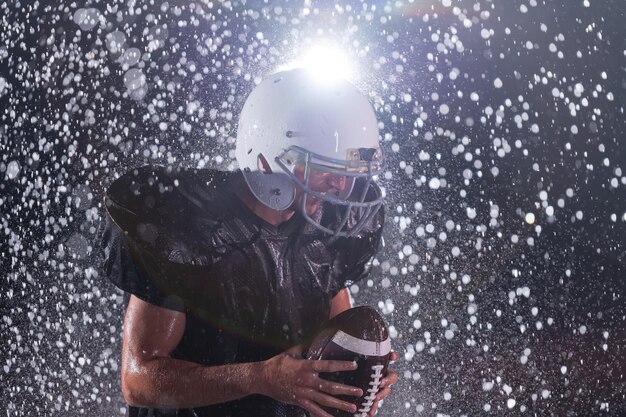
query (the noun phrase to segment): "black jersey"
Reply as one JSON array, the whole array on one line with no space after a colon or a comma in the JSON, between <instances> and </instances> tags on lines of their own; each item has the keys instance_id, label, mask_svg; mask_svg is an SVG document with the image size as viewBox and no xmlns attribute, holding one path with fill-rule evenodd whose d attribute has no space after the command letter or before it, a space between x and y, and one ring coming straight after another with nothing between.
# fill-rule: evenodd
<instances>
[{"instance_id":1,"label":"black jersey","mask_svg":"<svg viewBox=\"0 0 626 417\"><path fill-rule=\"evenodd\" d=\"M208 366L265 360L311 337L328 318L332 298L344 287L363 278L380 241L384 216L382 210L357 236L332 239L308 223L298 214L277 226L273 226L254 214L235 194L237 187L246 186L241 173L206 170L184 170L160 167L143 167L128 173L116 180L108 190L106 200L108 215L103 241L107 277L118 287L149 303L186 313L186 326L182 339L170 356ZM130 407L131 415L222 416L278 416L282 406L270 398L256 395L226 403L189 410L149 410ZM325 204L316 213L327 225L340 218L333 205Z\"/></svg>"}]
</instances>

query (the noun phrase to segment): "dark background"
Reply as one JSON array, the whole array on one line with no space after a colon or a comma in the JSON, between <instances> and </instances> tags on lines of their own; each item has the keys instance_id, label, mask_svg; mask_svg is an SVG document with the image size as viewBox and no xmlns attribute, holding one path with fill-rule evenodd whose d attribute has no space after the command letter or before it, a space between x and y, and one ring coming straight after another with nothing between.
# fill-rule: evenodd
<instances>
[{"instance_id":1,"label":"dark background","mask_svg":"<svg viewBox=\"0 0 626 417\"><path fill-rule=\"evenodd\" d=\"M5 2L0 5L0 321L0 403L10 416L72 415L113 416L125 413L119 379L122 320L126 299L102 276L98 234L103 220L102 191L118 174L147 163L231 169L237 116L248 93L265 75L325 39L342 48L359 70L357 84L376 106L387 163L381 183L385 188L388 214L384 242L369 279L351 288L356 304L375 304L386 319L402 359L394 365L401 378L378 415L426 416L515 415L557 416L626 415L626 252L626 152L622 144L625 132L626 49L623 0L489 1L424 0L387 2L263 1L199 2L123 1Z\"/></svg>"}]
</instances>

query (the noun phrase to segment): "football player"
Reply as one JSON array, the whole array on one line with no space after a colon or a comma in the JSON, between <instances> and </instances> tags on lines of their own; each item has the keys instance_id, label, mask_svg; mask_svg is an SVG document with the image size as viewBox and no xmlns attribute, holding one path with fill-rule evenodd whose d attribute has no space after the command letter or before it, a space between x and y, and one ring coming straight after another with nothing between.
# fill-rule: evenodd
<instances>
[{"instance_id":1,"label":"football player","mask_svg":"<svg viewBox=\"0 0 626 417\"><path fill-rule=\"evenodd\" d=\"M347 286L364 278L381 239L384 218L381 191L374 180L383 167L376 116L367 99L348 81L338 81L332 85L318 84L305 69L275 73L259 84L247 98L239 119L236 146L237 171L189 170L166 167L143 167L127 173L112 183L107 192L107 226L104 234L105 268L110 281L131 295L124 320L122 360L122 388L131 416L259 416L330 416L321 407L329 407L354 413L357 407L337 396L362 396L361 389L327 381L319 373L355 370L355 363L340 361L309 361L302 358L302 347L327 319L351 307ZM398 375L390 371L383 381L377 401L387 396Z\"/></svg>"}]
</instances>

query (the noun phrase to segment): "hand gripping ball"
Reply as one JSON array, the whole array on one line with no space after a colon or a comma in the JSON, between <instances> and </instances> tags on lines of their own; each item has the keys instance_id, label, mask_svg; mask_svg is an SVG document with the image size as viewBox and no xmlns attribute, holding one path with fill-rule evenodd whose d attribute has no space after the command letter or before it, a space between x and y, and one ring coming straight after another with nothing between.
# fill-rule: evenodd
<instances>
[{"instance_id":1,"label":"hand gripping ball","mask_svg":"<svg viewBox=\"0 0 626 417\"><path fill-rule=\"evenodd\" d=\"M341 399L357 405L357 412L353 414L333 408L324 408L327 412L336 417L366 417L372 406L381 382L387 371L391 350L391 345L387 327L378 312L369 306L361 306L344 311L333 318L326 324L314 339L307 351L306 358L312 360L341 360L356 361L358 365L357 370L344 372L330 373L320 373L321 378L361 388L364 393L362 397L344 396L337 396Z\"/></svg>"}]
</instances>

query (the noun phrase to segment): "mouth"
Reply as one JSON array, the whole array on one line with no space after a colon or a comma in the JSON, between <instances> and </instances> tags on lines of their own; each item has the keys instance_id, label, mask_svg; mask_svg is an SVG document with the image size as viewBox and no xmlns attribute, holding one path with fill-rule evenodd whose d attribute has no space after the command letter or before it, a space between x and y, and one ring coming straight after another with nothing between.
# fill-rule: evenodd
<instances>
[{"instance_id":1,"label":"mouth","mask_svg":"<svg viewBox=\"0 0 626 417\"><path fill-rule=\"evenodd\" d=\"M317 204L321 202L322 200L319 198L315 196L309 195L307 201L310 204Z\"/></svg>"}]
</instances>

